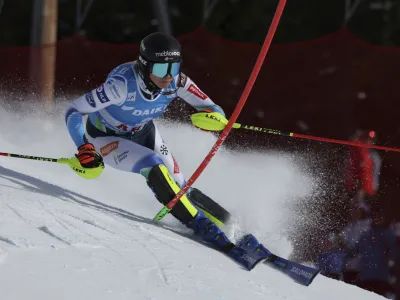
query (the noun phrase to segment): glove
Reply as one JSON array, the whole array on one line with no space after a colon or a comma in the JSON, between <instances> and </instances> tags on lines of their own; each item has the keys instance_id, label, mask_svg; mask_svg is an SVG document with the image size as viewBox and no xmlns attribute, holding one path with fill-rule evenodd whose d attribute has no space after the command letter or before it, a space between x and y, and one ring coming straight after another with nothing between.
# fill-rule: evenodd
<instances>
[{"instance_id":1,"label":"glove","mask_svg":"<svg viewBox=\"0 0 400 300\"><path fill-rule=\"evenodd\" d=\"M81 145L78 149L78 153L76 156L78 159L82 167L87 168L96 168L103 165L103 159L101 155L97 152L93 145L93 144L88 143Z\"/></svg>"},{"instance_id":2,"label":"glove","mask_svg":"<svg viewBox=\"0 0 400 300\"><path fill-rule=\"evenodd\" d=\"M191 119L192 122L195 127L199 128L204 131L222 131L225 127L228 122L228 120L221 114L217 112L202 111L192 114Z\"/></svg>"}]
</instances>

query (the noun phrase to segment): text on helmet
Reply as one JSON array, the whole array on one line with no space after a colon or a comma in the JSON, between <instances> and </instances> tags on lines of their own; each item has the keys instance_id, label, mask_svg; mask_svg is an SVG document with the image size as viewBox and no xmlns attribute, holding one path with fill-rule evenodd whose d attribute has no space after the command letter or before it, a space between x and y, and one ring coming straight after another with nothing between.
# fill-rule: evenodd
<instances>
[{"instance_id":1,"label":"text on helmet","mask_svg":"<svg viewBox=\"0 0 400 300\"><path fill-rule=\"evenodd\" d=\"M178 51L162 51L164 52L159 52L155 53L156 57L171 56L180 56L180 52Z\"/></svg>"}]
</instances>

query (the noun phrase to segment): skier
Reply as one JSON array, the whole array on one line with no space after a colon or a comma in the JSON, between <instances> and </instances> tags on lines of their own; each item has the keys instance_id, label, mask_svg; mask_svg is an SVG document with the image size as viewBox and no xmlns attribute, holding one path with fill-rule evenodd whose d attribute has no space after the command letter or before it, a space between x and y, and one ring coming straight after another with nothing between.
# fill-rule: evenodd
<instances>
[{"instance_id":1,"label":"skier","mask_svg":"<svg viewBox=\"0 0 400 300\"><path fill-rule=\"evenodd\" d=\"M141 40L138 60L120 65L109 74L104 84L73 101L68 107L65 116L67 128L78 149L77 159L84 169L96 171L103 168L105 164L120 170L143 175L159 202L165 205L174 198L186 182L176 162L153 121L162 115L171 101L178 97L184 100L200 112L211 112L221 119L225 116L224 111L202 92L192 80L179 70L182 62L181 47L177 40L171 36L160 33L153 33ZM250 234L245 235L235 244L230 241L220 227L229 217L229 213L200 191L194 188L188 194L184 194L171 212L174 217L191 229L205 241L211 244L250 271L260 261L265 259L300 283L309 285L317 274L317 270L281 258L271 253ZM82 118L88 114L85 133ZM202 122L193 124L202 129Z\"/></svg>"},{"instance_id":2,"label":"skier","mask_svg":"<svg viewBox=\"0 0 400 300\"><path fill-rule=\"evenodd\" d=\"M165 205L179 192L186 182L170 150L164 142L160 133L153 120L161 116L171 102L178 96L199 111L216 112L225 117L224 111L202 92L192 80L180 71L182 61L181 46L175 38L161 33L153 33L141 40L139 55L136 61L122 64L111 71L104 84L73 101L68 107L65 116L67 128L78 149L77 157L83 168L100 168L105 164L120 170L143 175L158 200ZM174 217L201 236L203 240L212 244L226 252L234 246L216 224L222 225L227 216L215 216L205 210L206 214L200 209L203 202L214 202L196 188L183 196L171 212ZM85 133L82 118L88 114Z\"/></svg>"}]
</instances>

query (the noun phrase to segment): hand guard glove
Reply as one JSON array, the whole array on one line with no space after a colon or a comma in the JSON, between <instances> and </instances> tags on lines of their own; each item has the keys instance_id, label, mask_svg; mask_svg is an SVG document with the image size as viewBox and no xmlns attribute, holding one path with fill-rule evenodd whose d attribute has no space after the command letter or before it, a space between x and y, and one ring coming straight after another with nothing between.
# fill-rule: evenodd
<instances>
[{"instance_id":1,"label":"hand guard glove","mask_svg":"<svg viewBox=\"0 0 400 300\"><path fill-rule=\"evenodd\" d=\"M228 123L228 120L221 114L217 112L212 112L203 111L196 113L192 114L191 119L192 122L194 126L199 128L205 131L222 131Z\"/></svg>"},{"instance_id":2,"label":"hand guard glove","mask_svg":"<svg viewBox=\"0 0 400 300\"><path fill-rule=\"evenodd\" d=\"M76 156L78 159L82 167L87 168L96 168L101 166L104 165L102 156L97 152L93 145L93 144L88 143L81 145L78 149L78 153Z\"/></svg>"}]
</instances>

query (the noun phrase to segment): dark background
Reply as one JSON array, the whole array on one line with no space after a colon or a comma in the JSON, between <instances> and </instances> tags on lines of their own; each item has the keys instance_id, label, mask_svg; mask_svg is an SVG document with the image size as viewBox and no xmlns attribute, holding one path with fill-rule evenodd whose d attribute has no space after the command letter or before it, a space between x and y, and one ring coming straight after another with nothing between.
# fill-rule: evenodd
<instances>
[{"instance_id":1,"label":"dark background","mask_svg":"<svg viewBox=\"0 0 400 300\"><path fill-rule=\"evenodd\" d=\"M274 41L276 43L287 43L317 38L333 32L344 26L363 40L380 45L400 45L399 31L400 27L400 0L362 0L349 20L345 22L346 6L346 0L292 0L287 2L286 9ZM190 32L203 25L212 32L228 39L258 43L262 42L278 2L277 0L254 0L250 1L236 0L224 0L216 1L216 5L205 23L203 19L203 6L206 1L194 0L190 1L180 0L168 0L168 6L174 35L181 35ZM83 33L89 40L116 43L136 43L145 35L157 30L153 5L153 1L117 0L110 1L102 0L94 0L84 21L78 29L76 22L76 0L59 0L59 38L61 39L76 33ZM30 45L30 36L33 0L1 0L0 5L1 12L0 19L0 45ZM82 8L89 4L91 0L82 0ZM349 0L350 4L354 5L359 1Z\"/></svg>"}]
</instances>

